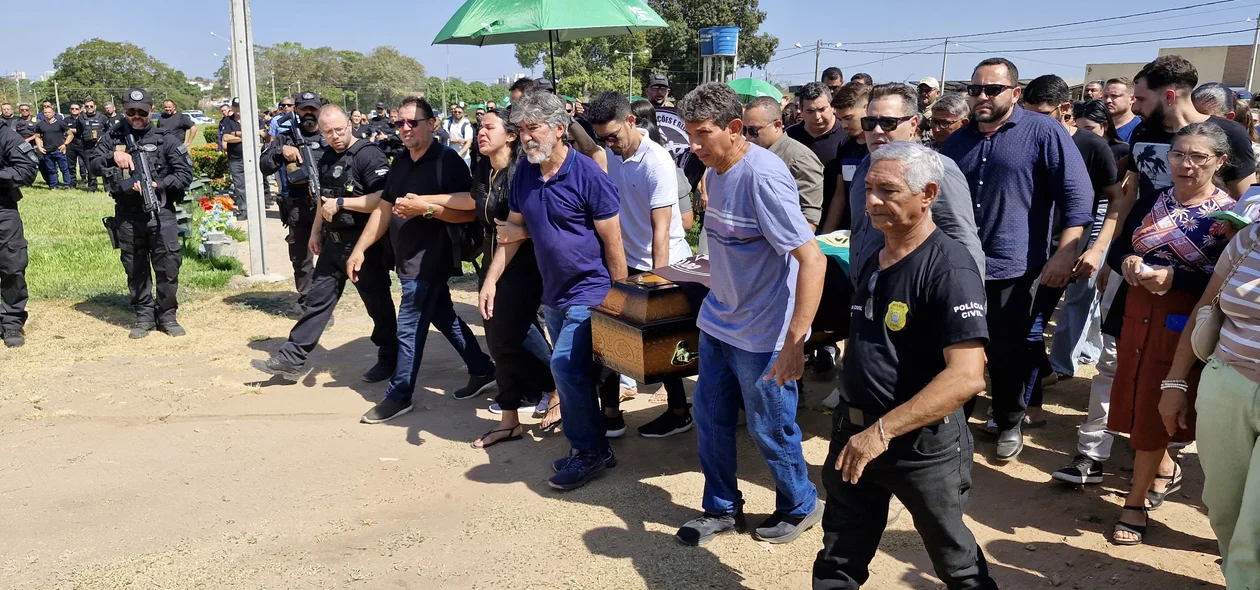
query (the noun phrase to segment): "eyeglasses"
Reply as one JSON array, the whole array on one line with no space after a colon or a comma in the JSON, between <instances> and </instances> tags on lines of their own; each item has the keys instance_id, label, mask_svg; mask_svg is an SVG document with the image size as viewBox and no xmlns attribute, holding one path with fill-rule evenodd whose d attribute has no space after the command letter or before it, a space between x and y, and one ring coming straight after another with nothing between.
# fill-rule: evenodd
<instances>
[{"instance_id":1,"label":"eyeglasses","mask_svg":"<svg viewBox=\"0 0 1260 590\"><path fill-rule=\"evenodd\" d=\"M865 318L869 321L874 321L875 309L874 294L880 271L876 268L868 281L868 297L863 309Z\"/></svg>"},{"instance_id":2,"label":"eyeglasses","mask_svg":"<svg viewBox=\"0 0 1260 590\"><path fill-rule=\"evenodd\" d=\"M412 128L419 128L421 123L428 120L427 118L421 118L417 119L399 119L399 128L405 128L407 127Z\"/></svg>"},{"instance_id":3,"label":"eyeglasses","mask_svg":"<svg viewBox=\"0 0 1260 590\"><path fill-rule=\"evenodd\" d=\"M125 111L125 115L129 117L145 117L149 116L150 112L145 110L135 109L129 109Z\"/></svg>"},{"instance_id":4,"label":"eyeglasses","mask_svg":"<svg viewBox=\"0 0 1260 590\"><path fill-rule=\"evenodd\" d=\"M940 129L947 128L951 126L960 122L960 120L954 120L931 118L929 121L930 127L936 129Z\"/></svg>"},{"instance_id":5,"label":"eyeglasses","mask_svg":"<svg viewBox=\"0 0 1260 590\"><path fill-rule=\"evenodd\" d=\"M915 115L900 117L874 117L870 116L864 117L860 120L862 129L869 132L875 130L876 126L880 127L886 132L890 132L894 130L903 123L915 117Z\"/></svg>"},{"instance_id":6,"label":"eyeglasses","mask_svg":"<svg viewBox=\"0 0 1260 590\"><path fill-rule=\"evenodd\" d=\"M282 102L281 107L285 107L290 108L294 107L296 105L293 103L283 103Z\"/></svg>"},{"instance_id":7,"label":"eyeglasses","mask_svg":"<svg viewBox=\"0 0 1260 590\"><path fill-rule=\"evenodd\" d=\"M1201 153L1189 153L1178 150L1171 150L1167 153L1167 157L1170 163L1176 165L1181 163L1188 159L1193 166L1198 167L1205 166L1209 161L1218 156Z\"/></svg>"},{"instance_id":8,"label":"eyeglasses","mask_svg":"<svg viewBox=\"0 0 1260 590\"><path fill-rule=\"evenodd\" d=\"M985 84L983 85L974 84L966 86L966 91L969 96L974 97L980 96L982 92L989 97L995 97L1009 89L1017 88L1017 86L998 84Z\"/></svg>"},{"instance_id":9,"label":"eyeglasses","mask_svg":"<svg viewBox=\"0 0 1260 590\"><path fill-rule=\"evenodd\" d=\"M755 126L749 126L745 125L742 129L742 134L747 138L759 138L760 131L765 127L763 126L759 127Z\"/></svg>"}]
</instances>

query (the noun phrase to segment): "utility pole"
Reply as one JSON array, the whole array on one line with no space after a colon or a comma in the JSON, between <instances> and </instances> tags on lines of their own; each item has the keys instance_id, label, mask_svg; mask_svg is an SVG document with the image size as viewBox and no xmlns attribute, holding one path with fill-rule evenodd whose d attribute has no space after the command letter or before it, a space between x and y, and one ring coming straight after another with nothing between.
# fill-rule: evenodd
<instances>
[{"instance_id":1,"label":"utility pole","mask_svg":"<svg viewBox=\"0 0 1260 590\"><path fill-rule=\"evenodd\" d=\"M941 74L939 80L943 92L943 90L946 78L946 67L948 54L949 40L947 37L945 41L942 59Z\"/></svg>"},{"instance_id":2,"label":"utility pole","mask_svg":"<svg viewBox=\"0 0 1260 590\"><path fill-rule=\"evenodd\" d=\"M56 107L55 112L60 113L59 85L58 81L54 80L54 89L55 93Z\"/></svg>"},{"instance_id":3,"label":"utility pole","mask_svg":"<svg viewBox=\"0 0 1260 590\"><path fill-rule=\"evenodd\" d=\"M814 76L813 81L820 81L820 63L822 44L822 40L818 39L816 45L816 55Z\"/></svg>"},{"instance_id":4,"label":"utility pole","mask_svg":"<svg viewBox=\"0 0 1260 590\"><path fill-rule=\"evenodd\" d=\"M239 86L233 88L233 92L240 100L241 122L248 131L242 134L242 146L244 170L246 179L245 196L249 211L254 213L248 217L248 229L250 253L250 276L267 275L266 240L264 223L266 218L262 189L262 177L259 168L260 137L253 130L258 116L256 71L255 71L251 20L248 0L230 0L231 20L231 57Z\"/></svg>"},{"instance_id":5,"label":"utility pole","mask_svg":"<svg viewBox=\"0 0 1260 590\"><path fill-rule=\"evenodd\" d=\"M301 94L302 91L301 86L301 81L297 80L296 84L297 88L297 94Z\"/></svg>"},{"instance_id":6,"label":"utility pole","mask_svg":"<svg viewBox=\"0 0 1260 590\"><path fill-rule=\"evenodd\" d=\"M1255 63L1257 56L1257 50L1260 49L1260 16L1258 16L1256 20L1255 34L1253 42L1253 47L1251 55L1251 59L1249 66L1247 84L1246 88L1248 92L1252 91L1255 72Z\"/></svg>"},{"instance_id":7,"label":"utility pole","mask_svg":"<svg viewBox=\"0 0 1260 590\"><path fill-rule=\"evenodd\" d=\"M272 73L270 77L270 83L272 99L272 104L275 105L279 103L276 96L275 83L274 73ZM275 108L274 106L270 108Z\"/></svg>"}]
</instances>

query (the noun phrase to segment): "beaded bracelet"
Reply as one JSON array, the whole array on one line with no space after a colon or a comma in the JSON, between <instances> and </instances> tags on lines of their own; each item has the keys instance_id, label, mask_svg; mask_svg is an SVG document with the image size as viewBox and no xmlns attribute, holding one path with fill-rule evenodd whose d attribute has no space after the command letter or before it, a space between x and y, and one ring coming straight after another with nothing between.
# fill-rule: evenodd
<instances>
[{"instance_id":1,"label":"beaded bracelet","mask_svg":"<svg viewBox=\"0 0 1260 590\"><path fill-rule=\"evenodd\" d=\"M1161 382L1161 389L1177 389L1188 393L1188 383L1184 380L1165 380Z\"/></svg>"}]
</instances>

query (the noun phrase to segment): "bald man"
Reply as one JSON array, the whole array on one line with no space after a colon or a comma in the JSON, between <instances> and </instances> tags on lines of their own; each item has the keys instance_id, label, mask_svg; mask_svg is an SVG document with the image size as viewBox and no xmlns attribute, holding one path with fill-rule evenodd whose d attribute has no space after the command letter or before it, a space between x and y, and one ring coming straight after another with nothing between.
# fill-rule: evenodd
<instances>
[{"instance_id":1,"label":"bald man","mask_svg":"<svg viewBox=\"0 0 1260 590\"><path fill-rule=\"evenodd\" d=\"M343 108L332 103L320 109L318 121L319 130L329 147L318 160L320 182L325 194L320 197L320 206L312 227L308 248L318 257L303 313L282 348L268 360L252 360L253 367L295 383L306 371L306 361L328 324L345 286L347 261L373 210L377 208L390 166L388 159L378 146L354 136L352 125ZM378 362L363 375L364 382L377 382L393 376L398 350L396 314L390 291L390 279L382 245L378 243L368 249L354 284L374 325L371 340L378 348Z\"/></svg>"}]
</instances>

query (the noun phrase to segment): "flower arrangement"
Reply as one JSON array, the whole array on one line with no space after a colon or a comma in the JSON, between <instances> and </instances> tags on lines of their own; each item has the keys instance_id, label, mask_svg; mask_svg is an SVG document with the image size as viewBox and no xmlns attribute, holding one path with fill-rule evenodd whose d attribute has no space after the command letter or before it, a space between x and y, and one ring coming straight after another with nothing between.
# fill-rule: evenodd
<instances>
[{"instance_id":1,"label":"flower arrangement","mask_svg":"<svg viewBox=\"0 0 1260 590\"><path fill-rule=\"evenodd\" d=\"M202 197L198 202L202 212L199 228L199 232L204 240L207 234L214 233L224 234L235 217L233 212L235 208L234 202L230 197L223 195Z\"/></svg>"}]
</instances>

